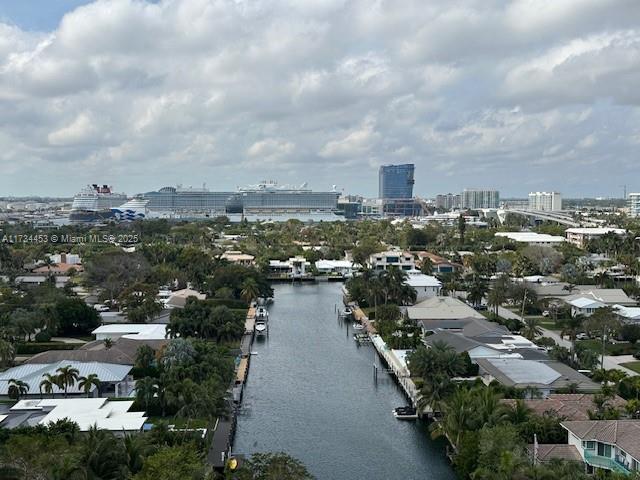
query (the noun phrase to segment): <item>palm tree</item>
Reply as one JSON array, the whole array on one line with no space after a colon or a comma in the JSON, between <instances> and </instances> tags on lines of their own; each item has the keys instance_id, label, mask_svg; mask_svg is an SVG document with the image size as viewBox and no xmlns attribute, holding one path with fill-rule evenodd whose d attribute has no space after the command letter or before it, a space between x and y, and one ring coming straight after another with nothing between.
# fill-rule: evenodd
<instances>
[{"instance_id":1,"label":"palm tree","mask_svg":"<svg viewBox=\"0 0 640 480\"><path fill-rule=\"evenodd\" d=\"M441 409L444 400L451 394L455 387L453 383L446 374L439 373L435 375L431 375L425 378L423 386L420 392L420 397L418 403L418 408L422 411L429 406L434 413Z\"/></svg>"},{"instance_id":2,"label":"palm tree","mask_svg":"<svg viewBox=\"0 0 640 480\"><path fill-rule=\"evenodd\" d=\"M526 404L523 399L517 399L514 405L508 410L507 416L510 422L516 425L524 423L530 419L532 411Z\"/></svg>"},{"instance_id":3,"label":"palm tree","mask_svg":"<svg viewBox=\"0 0 640 480\"><path fill-rule=\"evenodd\" d=\"M27 394L29 390L29 385L21 380L11 379L8 382L8 394L9 398L19 401L22 396Z\"/></svg>"},{"instance_id":4,"label":"palm tree","mask_svg":"<svg viewBox=\"0 0 640 480\"><path fill-rule=\"evenodd\" d=\"M15 349L12 343L7 340L0 338L0 366L3 367L9 366L13 361L15 357Z\"/></svg>"},{"instance_id":5,"label":"palm tree","mask_svg":"<svg viewBox=\"0 0 640 480\"><path fill-rule=\"evenodd\" d=\"M260 291L259 287L256 281L253 277L248 277L243 281L242 285L242 289L240 293L242 299L248 304L255 298L259 295Z\"/></svg>"},{"instance_id":6,"label":"palm tree","mask_svg":"<svg viewBox=\"0 0 640 480\"><path fill-rule=\"evenodd\" d=\"M453 448L457 450L464 432L468 430L470 420L475 416L473 399L469 390L459 387L443 406L444 416L442 420L433 424L432 431L432 437L436 438L443 435L447 437Z\"/></svg>"},{"instance_id":7,"label":"palm tree","mask_svg":"<svg viewBox=\"0 0 640 480\"><path fill-rule=\"evenodd\" d=\"M78 369L74 368L70 365L66 365L68 366L58 368L56 371L60 380L61 385L63 386L64 392L64 396L66 399L67 395L68 387L73 387L78 379L79 377L79 373Z\"/></svg>"},{"instance_id":8,"label":"palm tree","mask_svg":"<svg viewBox=\"0 0 640 480\"><path fill-rule=\"evenodd\" d=\"M80 389L84 391L88 398L93 386L97 389L99 394L101 383L96 373L92 373L87 376L82 376L78 377L78 385Z\"/></svg>"},{"instance_id":9,"label":"palm tree","mask_svg":"<svg viewBox=\"0 0 640 480\"><path fill-rule=\"evenodd\" d=\"M40 382L39 387L40 393L42 397L43 391L47 394L51 394L53 398L53 389L55 385L59 388L62 388L62 384L61 384L59 376L53 375L47 373L43 375L44 379Z\"/></svg>"},{"instance_id":10,"label":"palm tree","mask_svg":"<svg viewBox=\"0 0 640 480\"><path fill-rule=\"evenodd\" d=\"M136 381L136 401L144 405L147 412L150 405L153 401L155 397L159 392L158 384L157 384L155 379L151 377L145 377Z\"/></svg>"},{"instance_id":11,"label":"palm tree","mask_svg":"<svg viewBox=\"0 0 640 480\"><path fill-rule=\"evenodd\" d=\"M108 350L113 347L113 340L110 338L105 338L103 341L105 348L106 349Z\"/></svg>"},{"instance_id":12,"label":"palm tree","mask_svg":"<svg viewBox=\"0 0 640 480\"><path fill-rule=\"evenodd\" d=\"M529 317L524 319L523 333L526 338L532 341L537 336L542 334L542 330L538 325L539 322L538 319Z\"/></svg>"}]
</instances>

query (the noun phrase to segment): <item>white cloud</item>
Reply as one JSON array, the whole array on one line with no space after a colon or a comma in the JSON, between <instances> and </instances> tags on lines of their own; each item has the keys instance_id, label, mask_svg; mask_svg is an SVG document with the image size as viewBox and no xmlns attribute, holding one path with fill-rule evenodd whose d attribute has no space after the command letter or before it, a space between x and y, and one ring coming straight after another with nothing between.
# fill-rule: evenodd
<instances>
[{"instance_id":1,"label":"white cloud","mask_svg":"<svg viewBox=\"0 0 640 480\"><path fill-rule=\"evenodd\" d=\"M640 179L636 165L640 106L640 3L636 0L460 0L407 1L325 0L319 2L208 0L99 0L68 13L53 32L35 32L0 23L0 162L9 175L0 175L0 191L32 194L34 170L47 179L43 192L70 195L85 182L115 183L118 189L133 193L173 183L199 184L205 181L213 188L226 188L268 177L276 169L280 180L296 183L307 181L315 188L342 182L348 191L372 194L376 191L376 165L396 161L416 162L416 192L424 196L476 184L493 185L514 196L522 189L512 181L515 172L541 187L570 177L578 164L586 180L568 185L586 195L590 187L606 188ZM67 181L72 168L78 185ZM596 173L606 164L608 177Z\"/></svg>"}]
</instances>

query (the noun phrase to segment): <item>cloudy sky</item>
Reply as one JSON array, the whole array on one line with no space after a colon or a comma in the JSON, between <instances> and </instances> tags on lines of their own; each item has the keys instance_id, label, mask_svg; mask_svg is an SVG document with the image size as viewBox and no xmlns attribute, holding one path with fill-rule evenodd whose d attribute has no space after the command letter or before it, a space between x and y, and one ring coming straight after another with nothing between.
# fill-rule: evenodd
<instances>
[{"instance_id":1,"label":"cloudy sky","mask_svg":"<svg viewBox=\"0 0 640 480\"><path fill-rule=\"evenodd\" d=\"M19 0L0 0L0 195L40 194L71 195L88 183L108 183L130 194L179 183L225 190L267 178L286 183L307 183L315 189L337 187L353 193L376 195L378 165L382 163L416 163L416 194L424 196L471 187L496 187L505 196L523 196L531 190L559 190L566 196L621 196L624 183L630 191L640 189L640 0L157 0Z\"/></svg>"}]
</instances>

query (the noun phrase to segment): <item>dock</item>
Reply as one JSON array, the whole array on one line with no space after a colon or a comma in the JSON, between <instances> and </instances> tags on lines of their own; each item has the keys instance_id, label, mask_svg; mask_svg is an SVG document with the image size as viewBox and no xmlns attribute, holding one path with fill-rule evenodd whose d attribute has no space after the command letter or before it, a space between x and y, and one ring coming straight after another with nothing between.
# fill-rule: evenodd
<instances>
[{"instance_id":1,"label":"dock","mask_svg":"<svg viewBox=\"0 0 640 480\"><path fill-rule=\"evenodd\" d=\"M244 390L250 367L251 350L255 337L256 308L252 306L248 310L245 322L245 331L240 341L240 354L236 358L233 384L230 386L231 400L229 404L230 411L228 416L218 418L213 431L211 443L207 457L207 462L216 470L223 471L231 455L236 427L238 410L242 403Z\"/></svg>"}]
</instances>

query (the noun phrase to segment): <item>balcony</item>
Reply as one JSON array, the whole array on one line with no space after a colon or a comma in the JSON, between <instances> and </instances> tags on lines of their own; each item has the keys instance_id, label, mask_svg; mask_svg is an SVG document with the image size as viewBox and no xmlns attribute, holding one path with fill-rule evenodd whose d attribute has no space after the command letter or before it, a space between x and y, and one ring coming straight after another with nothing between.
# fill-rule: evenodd
<instances>
[{"instance_id":1,"label":"balcony","mask_svg":"<svg viewBox=\"0 0 640 480\"><path fill-rule=\"evenodd\" d=\"M589 465L593 467L598 468L605 469L625 474L631 474L631 470L626 466L620 462L611 458L603 456L600 456L590 452L588 449L584 451L585 462Z\"/></svg>"}]
</instances>

